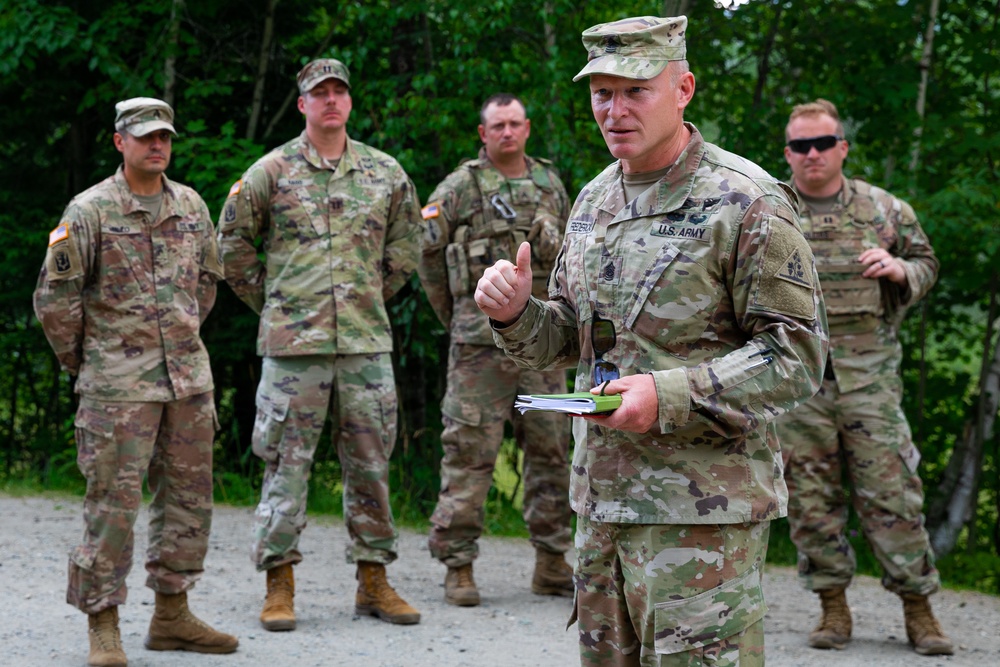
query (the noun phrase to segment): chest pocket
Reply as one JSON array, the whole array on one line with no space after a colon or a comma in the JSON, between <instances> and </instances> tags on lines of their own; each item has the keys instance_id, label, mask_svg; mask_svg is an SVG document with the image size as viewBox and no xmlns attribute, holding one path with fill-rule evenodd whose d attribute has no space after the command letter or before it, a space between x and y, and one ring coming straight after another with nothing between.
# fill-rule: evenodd
<instances>
[{"instance_id":1,"label":"chest pocket","mask_svg":"<svg viewBox=\"0 0 1000 667\"><path fill-rule=\"evenodd\" d=\"M650 261L636 272L638 279L630 308L625 317L625 326L636 334L652 342L673 356L685 359L697 348L705 333L712 315L716 310L723 286L700 261L669 242L664 242ZM633 271L626 266L624 271L629 274Z\"/></svg>"},{"instance_id":2,"label":"chest pocket","mask_svg":"<svg viewBox=\"0 0 1000 667\"><path fill-rule=\"evenodd\" d=\"M277 190L272 201L272 219L282 220L281 231L282 241L308 241L324 236L329 232L330 202L324 197L313 196L304 179L282 179L277 181ZM321 190L325 192L325 187L311 189L317 193Z\"/></svg>"},{"instance_id":3,"label":"chest pocket","mask_svg":"<svg viewBox=\"0 0 1000 667\"><path fill-rule=\"evenodd\" d=\"M149 273L152 267L152 246L143 223L136 221L102 223L100 233L100 265L99 276L102 298L109 303L121 303L135 297L152 284L152 277Z\"/></svg>"}]
</instances>

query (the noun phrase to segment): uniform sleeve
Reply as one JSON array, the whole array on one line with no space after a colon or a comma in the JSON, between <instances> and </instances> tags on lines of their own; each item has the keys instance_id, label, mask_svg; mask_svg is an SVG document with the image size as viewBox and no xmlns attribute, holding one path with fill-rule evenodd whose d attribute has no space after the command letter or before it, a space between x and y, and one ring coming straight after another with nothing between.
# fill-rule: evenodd
<instances>
[{"instance_id":1,"label":"uniform sleeve","mask_svg":"<svg viewBox=\"0 0 1000 667\"><path fill-rule=\"evenodd\" d=\"M461 183L463 170L459 170L451 174L441 183L433 191L423 212L424 232L421 257L418 269L419 276L429 302L441 322L446 328L450 328L453 310L453 297L448 282L446 260L446 247L450 243L459 221Z\"/></svg>"},{"instance_id":2,"label":"uniform sleeve","mask_svg":"<svg viewBox=\"0 0 1000 667\"><path fill-rule=\"evenodd\" d=\"M402 167L398 167L395 184L392 191L392 201L389 206L388 228L385 240L385 248L382 260L382 298L387 301L403 287L417 269L417 263L420 257L420 233L423 228L420 216L420 201L417 197L417 189Z\"/></svg>"},{"instance_id":3,"label":"uniform sleeve","mask_svg":"<svg viewBox=\"0 0 1000 667\"><path fill-rule=\"evenodd\" d=\"M214 306L217 293L217 282L225 278L219 254L218 242L208 209L203 200L198 196L198 202L202 218L205 223L199 262L199 277L196 296L199 307L199 314L200 322L203 323Z\"/></svg>"},{"instance_id":4,"label":"uniform sleeve","mask_svg":"<svg viewBox=\"0 0 1000 667\"><path fill-rule=\"evenodd\" d=\"M33 296L34 311L63 370L77 376L81 364L84 329L82 294L91 273L98 240L90 227L99 228L100 218L72 202L64 213L62 221L49 235L49 245Z\"/></svg>"},{"instance_id":5,"label":"uniform sleeve","mask_svg":"<svg viewBox=\"0 0 1000 667\"><path fill-rule=\"evenodd\" d=\"M695 419L705 423L725 437L735 437L788 411L813 396L820 386L828 347L826 316L812 252L800 229L796 216L787 205L771 205L760 198L747 209L734 247L729 251L728 263L734 314L749 339L743 347L695 366L653 372L659 403L659 428L668 433Z\"/></svg>"},{"instance_id":6,"label":"uniform sleeve","mask_svg":"<svg viewBox=\"0 0 1000 667\"><path fill-rule=\"evenodd\" d=\"M257 251L266 237L270 222L269 208L271 191L270 181L263 167L255 166L233 185L223 207L218 227L218 247L221 254L223 272L226 280L237 296L259 314L263 310L266 267Z\"/></svg>"},{"instance_id":7,"label":"uniform sleeve","mask_svg":"<svg viewBox=\"0 0 1000 667\"><path fill-rule=\"evenodd\" d=\"M911 206L901 200L893 198L892 218L897 232L897 241L889 252L901 261L907 280L906 287L890 283L889 287L898 290L898 302L904 307L912 304L924 297L936 281L939 269L939 264L928 238L920 226L915 213Z\"/></svg>"}]
</instances>

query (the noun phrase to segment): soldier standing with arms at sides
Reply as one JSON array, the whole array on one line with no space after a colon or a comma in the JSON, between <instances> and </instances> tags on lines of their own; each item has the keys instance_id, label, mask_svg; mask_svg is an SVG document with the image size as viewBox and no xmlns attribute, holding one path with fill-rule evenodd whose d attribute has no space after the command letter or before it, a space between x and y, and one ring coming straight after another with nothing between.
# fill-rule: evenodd
<instances>
[{"instance_id":1,"label":"soldier standing with arms at sides","mask_svg":"<svg viewBox=\"0 0 1000 667\"><path fill-rule=\"evenodd\" d=\"M400 624L417 624L421 616L387 584L385 566L397 558L397 534L389 502L388 463L396 439L397 399L391 358L392 336L385 302L405 284L418 263L421 228L420 207L413 184L395 158L350 138L346 129L352 106L348 68L335 58L311 61L298 74L298 107L307 125L302 134L255 162L231 189L218 226L227 280L237 295L260 315L257 349L263 360L252 446L265 465L261 500L255 512L251 557L258 571L267 571L267 597L259 620L268 631L295 629L293 566L303 560L297 544L305 526L309 471L328 413L332 411L333 431L343 475L344 515L351 541L345 556L357 566L356 612Z\"/></svg>"},{"instance_id":2,"label":"soldier standing with arms at sides","mask_svg":"<svg viewBox=\"0 0 1000 667\"><path fill-rule=\"evenodd\" d=\"M899 328L908 308L928 292L936 280L939 265L910 205L881 189L842 174L849 147L836 107L824 99L794 107L786 131L785 157L792 170L794 186L804 204L802 226L816 258L829 318L830 352L822 385L815 397L777 422L786 465L791 536L799 552L799 573L805 588L819 593L824 615L808 639L811 647L843 649L851 637L852 623L845 593L856 568L855 554L846 537L848 501L841 483L845 471L853 488L852 501L865 535L884 570L882 585L902 597L908 638L919 654L952 654L952 644L933 615L928 599L941 585L922 515L923 489L917 470L919 459L901 403Z\"/></svg>"},{"instance_id":3,"label":"soldier standing with arms at sides","mask_svg":"<svg viewBox=\"0 0 1000 667\"><path fill-rule=\"evenodd\" d=\"M480 110L479 136L483 143L478 159L465 162L435 189L423 211L426 228L420 276L431 305L451 335L446 394L442 406L444 456L441 465L441 492L431 520L430 553L448 567L445 582L445 602L461 606L477 606L481 599L471 572L484 522L484 507L506 421L512 422L516 441L524 453L524 517L537 553L531 589L537 594L573 597L572 570L562 556L570 548L569 472L568 468L569 424L563 415L536 413L521 416L512 409L518 393L565 393L565 370L533 371L519 368L494 344L489 324L475 304L472 291L485 269L498 259L512 259L521 240L531 243L535 296L546 298L546 280L561 245L562 230L569 213L568 195L550 162L524 154L531 127L522 102L512 94L500 93L488 98Z\"/></svg>"},{"instance_id":4,"label":"soldier standing with arms at sides","mask_svg":"<svg viewBox=\"0 0 1000 667\"><path fill-rule=\"evenodd\" d=\"M124 161L114 175L73 198L49 238L48 252L34 295L34 310L63 369L76 378L75 391L81 396L75 420L78 464L88 484L83 508L86 528L82 542L70 553L67 602L89 615L89 666L118 667L128 664L120 638L118 608L127 598L126 578L132 567L133 527L142 502L142 478L146 474L152 495L146 567L147 585L155 591L155 609L145 641L146 649L225 653L236 651L238 639L210 628L189 611L186 594L202 576L212 518L212 451L217 422L208 354L200 337L200 326L214 305L217 281L222 278L214 229L206 206L196 191L166 178L174 132L172 107L157 98L134 98L117 103L114 142Z\"/></svg>"},{"instance_id":5,"label":"soldier standing with arms at sides","mask_svg":"<svg viewBox=\"0 0 1000 667\"><path fill-rule=\"evenodd\" d=\"M574 420L575 449L571 475L571 503L577 514L576 617L583 665L764 665L762 576L770 520L784 515L787 497L772 419L810 397L818 386L827 349L824 312L811 252L800 231L788 188L752 163L708 143L682 115L696 88L686 60L686 18L631 18L592 27L582 34L589 62L574 79L588 77L592 111L615 161L582 189L569 218L565 241L550 281L550 301L544 302L530 295L532 273L526 244L520 247L514 264L500 260L478 283L475 300L492 320L496 340L519 364L538 369L577 366L576 387L622 395L622 406L608 415Z\"/></svg>"}]
</instances>

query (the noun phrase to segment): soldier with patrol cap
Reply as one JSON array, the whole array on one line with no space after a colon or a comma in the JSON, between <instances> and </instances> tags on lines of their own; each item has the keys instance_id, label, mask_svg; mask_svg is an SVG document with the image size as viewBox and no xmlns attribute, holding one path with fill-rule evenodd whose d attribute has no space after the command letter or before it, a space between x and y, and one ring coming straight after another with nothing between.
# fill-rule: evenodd
<instances>
[{"instance_id":1,"label":"soldier with patrol cap","mask_svg":"<svg viewBox=\"0 0 1000 667\"><path fill-rule=\"evenodd\" d=\"M822 385L815 397L777 422L789 492L789 518L792 539L798 549L800 578L805 587L819 594L823 617L808 638L812 647L842 649L850 641L852 622L845 591L855 573L855 555L846 535L848 500L841 483L845 472L852 488L853 503L865 535L884 571L882 585L902 597L907 637L919 654L952 654L954 648L931 611L928 598L941 584L922 514L923 492L917 469L919 459L901 403L899 328L908 308L928 292L936 280L939 264L911 206L884 190L842 173L849 147L836 106L824 99L795 106L786 127L785 157L792 170L794 186L804 204L801 226L814 252L827 307L831 345Z\"/></svg>"},{"instance_id":2,"label":"soldier with patrol cap","mask_svg":"<svg viewBox=\"0 0 1000 667\"><path fill-rule=\"evenodd\" d=\"M764 603L761 580L770 520L785 515L787 498L773 419L811 396L819 385L827 349L824 311L812 254L799 228L789 189L756 165L707 142L682 115L696 90L686 61L686 18L631 18L592 27L582 34L589 61L575 79L589 77L591 107L615 162L583 188L569 217L564 244L551 276L548 302L531 296L532 269L527 244L519 248L515 263L500 260L478 283L475 300L491 318L496 342L519 364L538 369L577 366L576 388L622 396L621 407L607 415L574 419L575 450L571 470L571 497L577 520L576 606L583 666L725 664L762 665Z\"/></svg>"},{"instance_id":3,"label":"soldier with patrol cap","mask_svg":"<svg viewBox=\"0 0 1000 667\"><path fill-rule=\"evenodd\" d=\"M156 606L145 641L147 649L226 653L237 650L237 638L214 630L190 613L186 595L202 575L212 517L212 447L217 426L211 369L199 328L214 304L217 281L222 278L214 229L206 205L195 191L165 177L175 133L172 108L160 99L136 98L117 103L113 140L124 161L115 174L73 198L58 225L49 235L49 248L34 294L34 310L63 369L76 378L75 390L80 396L75 422L79 468L87 482L84 510L85 530L81 543L70 553L67 601L89 615L89 666L127 665L118 625L118 607L126 601L126 577L132 566L133 528L142 500L142 478L146 474L152 495L146 567Z\"/></svg>"},{"instance_id":4,"label":"soldier with patrol cap","mask_svg":"<svg viewBox=\"0 0 1000 667\"><path fill-rule=\"evenodd\" d=\"M483 527L485 500L490 487L506 421L513 423L515 440L524 453L524 515L537 555L531 587L535 594L573 596L572 570L562 555L570 548L569 472L568 468L569 424L562 415L535 413L522 416L512 409L517 393L565 393L565 370L535 371L520 369L494 345L489 325L473 301L473 288L485 269L497 260L512 258L521 240L530 242L534 273L533 294L546 298L546 281L560 247L570 201L551 162L524 154L531 127L522 102L512 94L500 93L490 97L481 106L478 132L483 144L477 159L465 161L434 190L423 212L426 229L419 273L430 303L450 335L447 387L442 409L444 455L441 464L441 488L437 506L431 517L430 553L446 565L445 601L460 606L476 606L481 598L471 573Z\"/></svg>"},{"instance_id":5,"label":"soldier with patrol cap","mask_svg":"<svg viewBox=\"0 0 1000 667\"><path fill-rule=\"evenodd\" d=\"M237 295L261 316L256 347L263 360L252 446L265 465L261 499L255 513L251 557L258 571L267 572L267 593L260 619L268 631L295 629L293 566L303 560L297 544L305 525L309 471L327 416L332 412L333 431L342 470L344 514L351 540L346 558L357 565L356 612L403 624L419 623L420 615L387 584L385 566L397 558L397 534L389 502L388 463L396 439L397 399L391 358L392 336L385 302L405 284L417 266L421 230L420 207L414 185L395 158L348 137L347 125L352 107L348 67L336 59L321 59L308 63L298 74L298 109L306 119L303 133L255 162L232 187L218 226L227 280Z\"/></svg>"}]
</instances>

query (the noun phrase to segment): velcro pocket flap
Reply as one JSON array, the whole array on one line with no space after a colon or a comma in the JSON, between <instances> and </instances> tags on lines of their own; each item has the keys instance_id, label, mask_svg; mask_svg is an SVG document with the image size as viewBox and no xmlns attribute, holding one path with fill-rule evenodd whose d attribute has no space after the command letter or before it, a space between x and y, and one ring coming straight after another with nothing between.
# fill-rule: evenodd
<instances>
[{"instance_id":1,"label":"velcro pocket flap","mask_svg":"<svg viewBox=\"0 0 1000 667\"><path fill-rule=\"evenodd\" d=\"M290 400L290 396L283 394L271 395L258 391L256 398L256 406L259 412L268 416L279 422L284 422L287 416Z\"/></svg>"},{"instance_id":2,"label":"velcro pocket flap","mask_svg":"<svg viewBox=\"0 0 1000 667\"><path fill-rule=\"evenodd\" d=\"M767 610L761 585L762 576L760 566L755 566L740 576L717 587L688 599L674 600L656 604L654 608L655 650L657 654L671 654L685 652L719 642L745 629L763 618Z\"/></svg>"}]
</instances>

